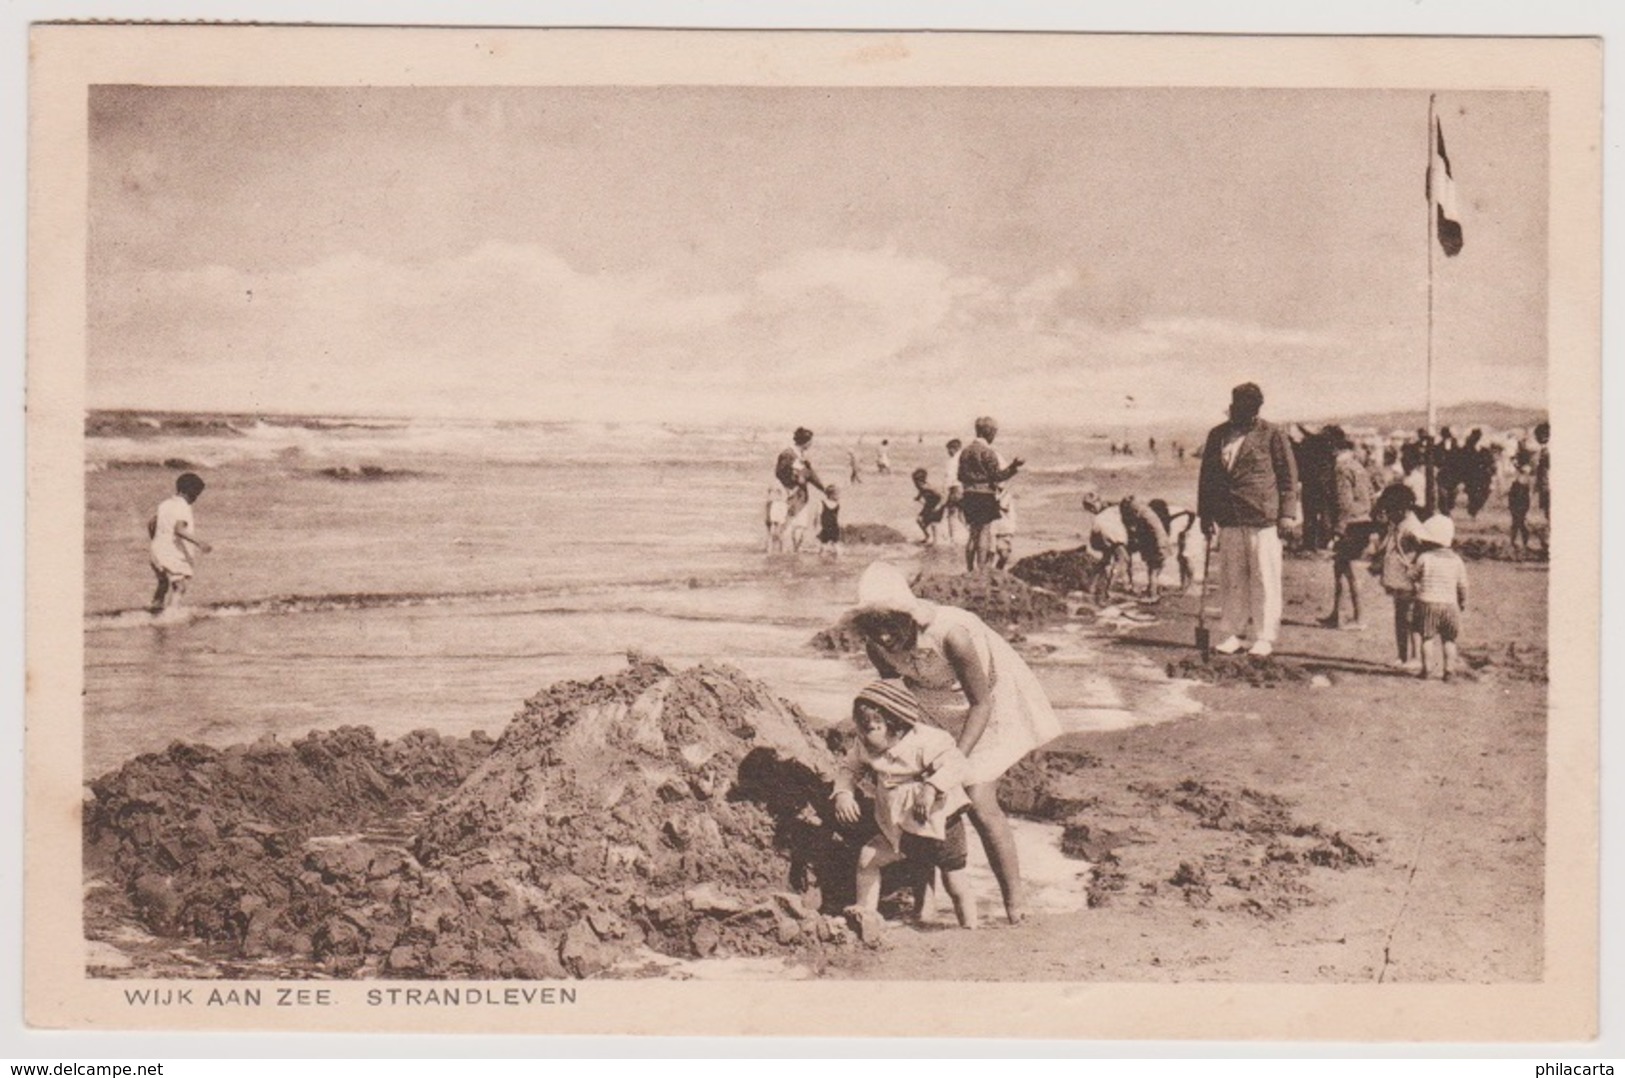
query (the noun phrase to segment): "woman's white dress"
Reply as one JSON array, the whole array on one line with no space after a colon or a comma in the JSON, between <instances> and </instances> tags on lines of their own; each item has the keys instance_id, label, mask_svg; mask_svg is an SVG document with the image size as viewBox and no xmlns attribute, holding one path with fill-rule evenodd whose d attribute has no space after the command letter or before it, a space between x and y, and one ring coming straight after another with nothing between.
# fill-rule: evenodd
<instances>
[{"instance_id":1,"label":"woman's white dress","mask_svg":"<svg viewBox=\"0 0 1625 1078\"><path fill-rule=\"evenodd\" d=\"M927 621L921 625L917 649L908 654L885 653L887 658L920 700L932 722L957 734L963 726L969 706L945 653L946 639L955 627L964 629L991 685L991 714L984 732L967 757L970 767L967 785L993 781L1030 752L1058 736L1063 731L1038 678L1008 642L973 613L954 607L929 603Z\"/></svg>"}]
</instances>

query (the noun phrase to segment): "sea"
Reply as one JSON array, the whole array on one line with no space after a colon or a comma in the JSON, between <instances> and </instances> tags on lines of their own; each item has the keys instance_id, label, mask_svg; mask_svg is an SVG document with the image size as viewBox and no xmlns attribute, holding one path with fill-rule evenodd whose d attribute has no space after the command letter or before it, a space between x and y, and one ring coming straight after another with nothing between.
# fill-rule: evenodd
<instances>
[{"instance_id":1,"label":"sea","mask_svg":"<svg viewBox=\"0 0 1625 1078\"><path fill-rule=\"evenodd\" d=\"M811 640L854 603L858 574L874 559L895 562L907 572L963 572L961 548L908 541L844 547L839 556L765 551L764 510L775 458L790 432L667 425L94 412L86 420L84 763L87 778L178 740L224 745L360 724L389 739L417 729L498 735L527 698L557 681L615 674L634 650L680 665L725 662L764 680L820 723L843 721L854 693L873 674L861 658L821 652ZM1087 430L1026 432L1011 426L998 447L1029 462L1016 483L1016 556L1079 545L1085 524L1077 499L1085 484L1190 502L1196 466L1113 455L1104 436ZM1200 708L1153 663L1111 643L1111 618L1083 617L1028 641L1032 662L1069 731L1103 730L1179 717ZM881 525L918 540L911 470L924 466L940 488L950 430L820 434L809 454L823 478L842 484L842 523ZM154 618L146 523L184 470L200 473L208 487L195 506L197 534L214 546L199 562L183 618ZM888 440L889 475L874 466L881 438Z\"/></svg>"}]
</instances>

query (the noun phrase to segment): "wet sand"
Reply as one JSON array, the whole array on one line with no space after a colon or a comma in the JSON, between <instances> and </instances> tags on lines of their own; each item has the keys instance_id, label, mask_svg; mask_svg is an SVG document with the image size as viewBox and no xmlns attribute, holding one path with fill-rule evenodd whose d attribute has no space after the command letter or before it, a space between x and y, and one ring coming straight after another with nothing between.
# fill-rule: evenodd
<instances>
[{"instance_id":1,"label":"wet sand","mask_svg":"<svg viewBox=\"0 0 1625 1078\"><path fill-rule=\"evenodd\" d=\"M1065 806L1070 830L1111 848L1093 872L1092 908L1072 913L1036 912L1021 928L993 927L974 933L893 931L883 949L841 956L830 972L857 978L954 979L1483 983L1538 980L1542 974L1546 705L1544 633L1547 577L1542 564L1475 561L1469 567L1474 589L1462 643L1469 656L1495 659L1471 681L1423 682L1385 668L1392 654L1389 600L1364 579L1368 628L1363 632L1327 630L1313 623L1328 607L1331 561L1289 557L1286 566L1286 624L1278 657L1308 677L1267 687L1235 682L1191 687L1206 710L1198 715L1123 730L1070 735L1050 748L1084 754L1072 786L1083 807ZM1162 603L1157 624L1124 630L1111 648L1166 662L1192 655L1195 595Z\"/></svg>"}]
</instances>

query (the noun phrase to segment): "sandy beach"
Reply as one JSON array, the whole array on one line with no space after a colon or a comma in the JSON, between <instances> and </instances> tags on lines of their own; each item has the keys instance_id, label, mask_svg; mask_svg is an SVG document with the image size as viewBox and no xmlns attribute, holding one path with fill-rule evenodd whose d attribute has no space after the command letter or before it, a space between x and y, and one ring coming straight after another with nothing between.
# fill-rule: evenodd
<instances>
[{"instance_id":1,"label":"sandy beach","mask_svg":"<svg viewBox=\"0 0 1625 1078\"><path fill-rule=\"evenodd\" d=\"M1088 763L1075 774L1083 806L1066 816L1094 836L1111 880L1088 911L1037 916L1021 929L892 933L887 948L838 967L859 978L1346 982L1405 981L1483 983L1539 980L1542 970L1546 706L1543 643L1516 629L1545 607L1544 567L1482 560L1471 565L1476 590L1467 650L1497 659L1473 682L1427 683L1383 669L1392 648L1383 622L1371 617L1363 634L1307 625L1326 608L1330 561L1291 557L1286 564L1287 619L1280 659L1325 673L1324 688L1308 680L1263 687L1232 683L1194 689L1207 711L1198 716L1116 732L1069 736L1051 750L1076 752ZM1193 598L1172 603L1183 615L1122 635L1115 646L1171 659L1190 654ZM1366 597L1386 617L1387 601ZM1530 659L1507 661L1509 648Z\"/></svg>"},{"instance_id":2,"label":"sandy beach","mask_svg":"<svg viewBox=\"0 0 1625 1078\"><path fill-rule=\"evenodd\" d=\"M1391 668L1390 602L1362 568L1365 631L1324 629L1332 562L1319 554L1287 558L1285 630L1275 659L1199 661L1193 642L1198 588L1146 605L1120 590L1105 600L1029 588L1020 576L1082 541L1076 493L1085 483L1190 502L1195 464L1163 455L1023 478L1013 577L965 578L956 547L899 543L913 510L906 476L869 474L843 494L844 521L889 542L848 544L841 556L738 554L771 570L762 581L694 578L676 591L685 613L658 637L696 648L647 668L583 654L571 661L597 678L546 684L513 722L482 724L489 737L469 741L460 721L425 739L346 732L344 710L247 745L217 734L214 747L178 745L97 779L86 831L92 971L95 975L474 976L854 977L866 979L1515 983L1540 979L1545 822L1545 562L1500 560L1501 502L1461 527L1464 547L1498 556L1470 560L1473 592L1464 641L1470 676L1424 683ZM1024 926L1003 926L985 869L982 931L895 925L876 948L847 937L837 914L851 847L830 847L822 780L850 688L868 676L867 663L783 622L795 639L781 657L733 672L729 628L691 620L709 601L746 626L769 589L789 586L803 608L834 613L850 602L856 573L877 556L911 568L926 589L979 610L1026 654L1071 731L1011 771L999 789L1047 895ZM568 839L521 807L531 788L603 816ZM677 712L671 701L715 694L752 702L750 714ZM747 761L764 736L784 754L773 784L749 779ZM670 764L655 766L622 746L665 738ZM468 610L448 599L458 625L503 613L486 598ZM445 819L475 819L484 844L472 848ZM398 616L386 605L348 612L361 625ZM930 462L933 445L903 446L898 463ZM609 888L601 902L564 880ZM625 713L584 704L607 693ZM724 810L709 791L738 788ZM506 884L492 883L493 864L509 864ZM266 793L237 793L251 773ZM313 781L341 794L314 796Z\"/></svg>"}]
</instances>

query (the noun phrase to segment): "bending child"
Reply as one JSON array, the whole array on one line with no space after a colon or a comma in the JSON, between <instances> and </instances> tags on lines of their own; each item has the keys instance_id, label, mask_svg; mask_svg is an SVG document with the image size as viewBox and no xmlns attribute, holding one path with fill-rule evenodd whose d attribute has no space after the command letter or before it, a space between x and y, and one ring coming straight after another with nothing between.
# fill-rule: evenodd
<instances>
[{"instance_id":1,"label":"bending child","mask_svg":"<svg viewBox=\"0 0 1625 1078\"><path fill-rule=\"evenodd\" d=\"M883 925L878 911L882 868L903 860L918 862L923 872L939 870L961 927L975 928L976 911L966 875L967 853L964 818L970 802L963 785L969 765L949 732L926 723L919 703L900 679L875 680L859 692L852 707L858 734L836 779L835 815L842 824L853 825L862 817L856 795L860 788L872 793L878 834L863 847L858 859L856 904L847 911L865 942L871 942ZM916 917L924 920L932 908L932 873L924 875L917 889Z\"/></svg>"},{"instance_id":2,"label":"bending child","mask_svg":"<svg viewBox=\"0 0 1625 1078\"><path fill-rule=\"evenodd\" d=\"M921 508L916 521L922 533L922 542L928 546L936 544L938 537L938 526L943 519L945 510L942 494L928 484L928 469L920 468L914 470L911 476L916 492L915 500L921 503Z\"/></svg>"}]
</instances>

